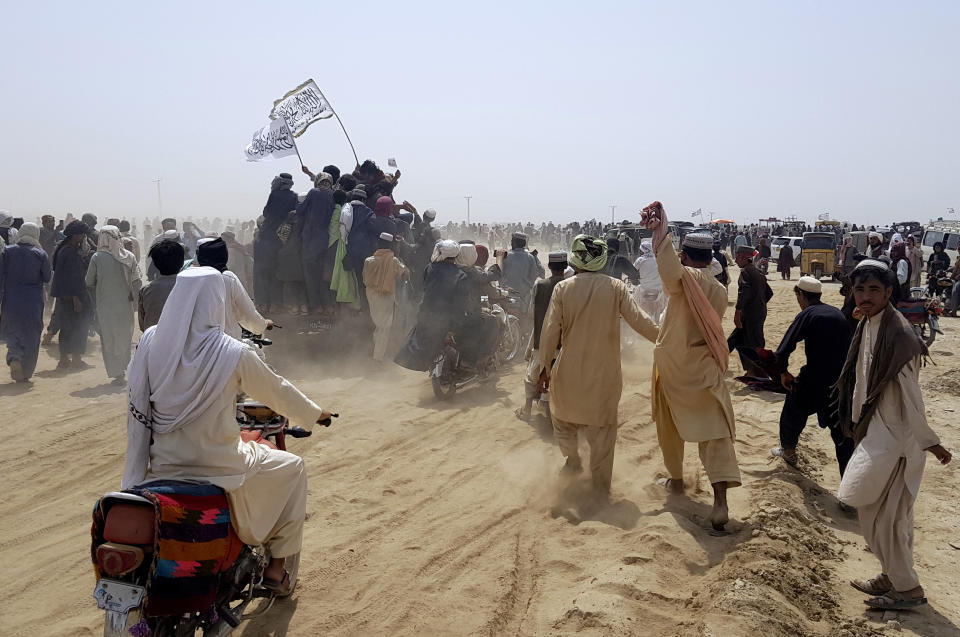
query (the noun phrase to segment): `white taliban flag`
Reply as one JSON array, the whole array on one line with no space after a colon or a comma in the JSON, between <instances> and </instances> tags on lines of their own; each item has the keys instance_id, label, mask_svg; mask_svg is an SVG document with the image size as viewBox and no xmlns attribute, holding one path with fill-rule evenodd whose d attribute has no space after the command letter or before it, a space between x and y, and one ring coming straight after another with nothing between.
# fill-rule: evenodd
<instances>
[{"instance_id":1,"label":"white taliban flag","mask_svg":"<svg viewBox=\"0 0 960 637\"><path fill-rule=\"evenodd\" d=\"M279 158L297 154L295 142L284 119L278 119L271 122L254 132L251 143L243 150L247 160L252 162Z\"/></svg>"},{"instance_id":2,"label":"white taliban flag","mask_svg":"<svg viewBox=\"0 0 960 637\"><path fill-rule=\"evenodd\" d=\"M280 99L275 101L269 116L272 120L286 120L287 124L295 137L299 137L307 128L311 124L321 119L325 119L334 115L334 111L314 81L311 78L285 95Z\"/></svg>"}]
</instances>

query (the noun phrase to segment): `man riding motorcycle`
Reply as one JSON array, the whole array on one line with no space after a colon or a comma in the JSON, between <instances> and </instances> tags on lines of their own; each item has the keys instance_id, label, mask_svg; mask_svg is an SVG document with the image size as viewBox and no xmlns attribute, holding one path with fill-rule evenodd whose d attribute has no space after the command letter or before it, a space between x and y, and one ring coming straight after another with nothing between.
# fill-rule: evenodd
<instances>
[{"instance_id":1,"label":"man riding motorcycle","mask_svg":"<svg viewBox=\"0 0 960 637\"><path fill-rule=\"evenodd\" d=\"M395 357L395 362L402 367L416 371L426 371L442 347L447 333L456 331L463 321L469 293L469 281L467 275L455 264L461 247L452 239L436 242L430 262L424 272L423 297L418 314L417 323L408 336L404 345Z\"/></svg>"},{"instance_id":2,"label":"man riding motorcycle","mask_svg":"<svg viewBox=\"0 0 960 637\"><path fill-rule=\"evenodd\" d=\"M264 546L271 558L264 572L262 586L282 594L291 588L284 566L284 558L299 554L306 509L306 474L301 457L241 439L236 420L236 395L241 392L272 407L306 429L333 415L315 404L287 381L273 373L248 346L224 333L226 293L222 275L211 267L195 267L181 273L164 307L159 323L145 331L129 369L128 443L122 485L125 490L152 479L200 480L224 489L229 500L232 526L245 545Z\"/></svg>"}]
</instances>

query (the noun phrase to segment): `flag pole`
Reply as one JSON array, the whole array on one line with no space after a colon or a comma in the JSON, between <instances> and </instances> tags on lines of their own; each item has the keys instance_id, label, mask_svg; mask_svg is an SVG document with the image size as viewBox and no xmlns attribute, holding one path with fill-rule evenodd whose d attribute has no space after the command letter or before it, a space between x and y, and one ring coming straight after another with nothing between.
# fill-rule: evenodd
<instances>
[{"instance_id":1,"label":"flag pole","mask_svg":"<svg viewBox=\"0 0 960 637\"><path fill-rule=\"evenodd\" d=\"M360 163L353 144L345 128L341 119L332 105L329 100L324 96L323 96L337 120L340 125L349 144L351 148L352 153L354 154L356 165L359 167Z\"/></svg>"},{"instance_id":2,"label":"flag pole","mask_svg":"<svg viewBox=\"0 0 960 637\"><path fill-rule=\"evenodd\" d=\"M288 122L285 116L280 116L283 120L284 124L287 128L287 133L290 137L292 143L302 167L303 169L304 164L299 152L299 150L295 140L295 136L293 135L292 131L289 126Z\"/></svg>"}]
</instances>

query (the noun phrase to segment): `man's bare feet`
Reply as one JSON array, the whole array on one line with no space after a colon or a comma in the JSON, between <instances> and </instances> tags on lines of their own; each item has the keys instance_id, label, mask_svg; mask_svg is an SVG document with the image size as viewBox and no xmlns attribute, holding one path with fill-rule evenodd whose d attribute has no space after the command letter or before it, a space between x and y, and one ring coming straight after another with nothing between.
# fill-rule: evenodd
<instances>
[{"instance_id":1,"label":"man's bare feet","mask_svg":"<svg viewBox=\"0 0 960 637\"><path fill-rule=\"evenodd\" d=\"M726 498L727 482L718 482L712 484L714 491L714 504L709 519L712 526L715 531L724 531L725 524L729 521L728 507Z\"/></svg>"},{"instance_id":2,"label":"man's bare feet","mask_svg":"<svg viewBox=\"0 0 960 637\"><path fill-rule=\"evenodd\" d=\"M581 473L583 470L582 463L580 459L581 458L567 457L566 461L560 472L561 475L575 475Z\"/></svg>"},{"instance_id":3,"label":"man's bare feet","mask_svg":"<svg viewBox=\"0 0 960 637\"><path fill-rule=\"evenodd\" d=\"M519 408L515 411L515 414L518 419L526 421L530 419L531 415L532 408L532 404L528 403L523 406Z\"/></svg>"}]
</instances>

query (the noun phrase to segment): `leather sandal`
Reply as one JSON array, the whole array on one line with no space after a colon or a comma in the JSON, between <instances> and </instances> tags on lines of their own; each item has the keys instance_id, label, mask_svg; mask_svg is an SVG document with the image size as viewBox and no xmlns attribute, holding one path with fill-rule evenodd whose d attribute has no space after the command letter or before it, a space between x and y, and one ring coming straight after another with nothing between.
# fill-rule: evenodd
<instances>
[{"instance_id":1,"label":"leather sandal","mask_svg":"<svg viewBox=\"0 0 960 637\"><path fill-rule=\"evenodd\" d=\"M892 590L892 585L885 574L881 574L874 578L863 580L851 580L850 583L852 587L859 591L869 595L878 596L884 595Z\"/></svg>"}]
</instances>

